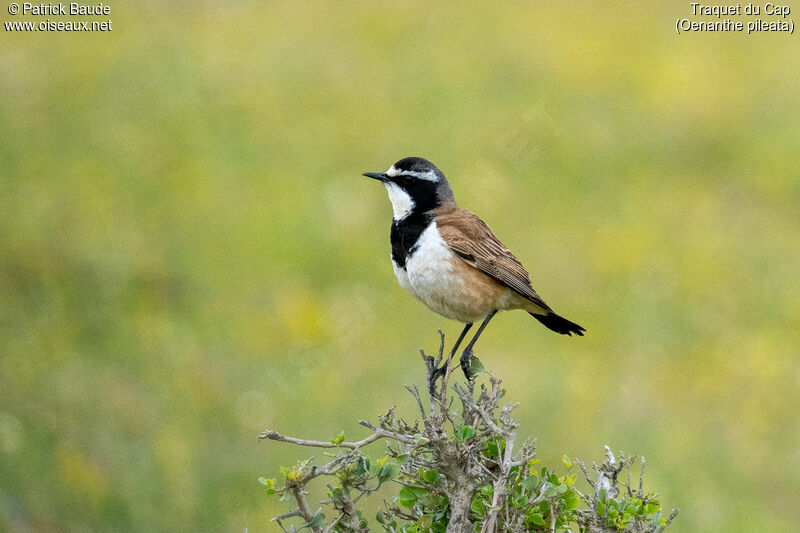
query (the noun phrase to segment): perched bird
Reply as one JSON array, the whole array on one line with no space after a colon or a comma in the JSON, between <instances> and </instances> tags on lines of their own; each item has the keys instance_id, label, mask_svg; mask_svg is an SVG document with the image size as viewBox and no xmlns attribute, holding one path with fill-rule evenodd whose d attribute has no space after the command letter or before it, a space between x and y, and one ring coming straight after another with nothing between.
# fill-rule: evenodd
<instances>
[{"instance_id":1,"label":"perched bird","mask_svg":"<svg viewBox=\"0 0 800 533\"><path fill-rule=\"evenodd\" d=\"M462 353L460 363L466 376L471 378L470 367L473 347L490 320L498 311L519 309L525 310L549 329L561 334L582 336L585 329L555 313L534 290L528 273L519 261L500 241L484 221L456 203L453 192L443 173L430 161L417 157L407 157L395 163L385 172L367 172L362 175L383 182L393 207L393 217L390 236L392 266L400 285L433 311L447 318L466 323L450 353L451 359L474 322L482 321L476 333ZM433 392L435 381L445 371L446 363L431 376L429 386Z\"/></svg>"}]
</instances>

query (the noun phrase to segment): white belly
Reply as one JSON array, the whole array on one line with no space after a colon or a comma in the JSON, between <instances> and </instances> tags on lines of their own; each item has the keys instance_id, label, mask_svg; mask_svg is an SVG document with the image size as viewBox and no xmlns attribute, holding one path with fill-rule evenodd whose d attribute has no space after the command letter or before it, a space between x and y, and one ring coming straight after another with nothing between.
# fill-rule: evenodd
<instances>
[{"instance_id":1,"label":"white belly","mask_svg":"<svg viewBox=\"0 0 800 533\"><path fill-rule=\"evenodd\" d=\"M406 261L405 270L393 263L396 276L401 286L432 310L448 318L465 322L473 322L483 318L489 310L475 309L476 299L469 287L465 287L465 281L456 265L461 261L452 251L440 236L436 223L432 222L421 234L414 252Z\"/></svg>"},{"instance_id":2,"label":"white belly","mask_svg":"<svg viewBox=\"0 0 800 533\"><path fill-rule=\"evenodd\" d=\"M410 284L407 272L405 268L400 266L392 259L392 264L395 275L401 287L407 291L413 294L412 288Z\"/></svg>"}]
</instances>

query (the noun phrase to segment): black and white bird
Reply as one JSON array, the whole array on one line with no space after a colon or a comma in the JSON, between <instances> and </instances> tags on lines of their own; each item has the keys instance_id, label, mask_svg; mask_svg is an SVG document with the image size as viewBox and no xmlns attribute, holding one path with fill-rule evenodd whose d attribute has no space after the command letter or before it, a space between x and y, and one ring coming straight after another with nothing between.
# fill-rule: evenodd
<instances>
[{"instance_id":1,"label":"black and white bird","mask_svg":"<svg viewBox=\"0 0 800 533\"><path fill-rule=\"evenodd\" d=\"M447 318L466 323L450 353L451 359L474 322L482 321L476 333L461 354L460 363L465 374L469 379L472 350L478 338L497 311L521 309L526 311L549 329L561 334L582 336L585 329L555 313L534 290L528 273L520 262L501 242L482 219L457 204L452 190L443 173L431 162L419 157L407 157L395 163L385 172L368 172L363 175L383 182L394 210L391 228L391 258L394 272L401 286L433 311ZM432 392L437 377L444 372L445 364L433 374L430 385Z\"/></svg>"}]
</instances>

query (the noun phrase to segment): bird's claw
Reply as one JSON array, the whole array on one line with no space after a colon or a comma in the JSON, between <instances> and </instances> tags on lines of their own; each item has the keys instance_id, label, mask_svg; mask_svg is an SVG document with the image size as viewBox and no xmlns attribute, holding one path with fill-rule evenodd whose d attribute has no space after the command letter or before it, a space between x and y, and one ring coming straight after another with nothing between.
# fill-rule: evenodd
<instances>
[{"instance_id":1,"label":"bird's claw","mask_svg":"<svg viewBox=\"0 0 800 533\"><path fill-rule=\"evenodd\" d=\"M431 367L429 372L428 381L428 386L429 394L434 398L439 399L440 397L436 390L436 381L446 373L447 363L443 363L439 368Z\"/></svg>"},{"instance_id":2,"label":"bird's claw","mask_svg":"<svg viewBox=\"0 0 800 533\"><path fill-rule=\"evenodd\" d=\"M475 377L475 373L471 372L471 363L473 354L471 349L465 349L460 358L460 364L463 372L465 376L468 381L472 381Z\"/></svg>"}]
</instances>

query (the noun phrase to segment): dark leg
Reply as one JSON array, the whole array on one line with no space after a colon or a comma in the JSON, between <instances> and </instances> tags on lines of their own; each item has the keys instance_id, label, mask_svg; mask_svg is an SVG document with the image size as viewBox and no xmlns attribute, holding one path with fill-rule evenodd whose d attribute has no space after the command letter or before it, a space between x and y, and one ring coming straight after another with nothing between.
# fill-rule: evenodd
<instances>
[{"instance_id":1,"label":"dark leg","mask_svg":"<svg viewBox=\"0 0 800 533\"><path fill-rule=\"evenodd\" d=\"M472 356L472 350L474 345L484 329L497 312L497 310L494 310L486 317L480 326L475 335L464 350L461 356L460 361L462 369L467 379L472 379L472 374L470 370L470 364Z\"/></svg>"},{"instance_id":2,"label":"dark leg","mask_svg":"<svg viewBox=\"0 0 800 533\"><path fill-rule=\"evenodd\" d=\"M460 334L453 347L447 360L438 368L434 368L429 374L429 378L428 382L430 395L436 396L435 387L436 380L441 376L444 375L449 364L461 343L473 324L474 323L466 323L465 326Z\"/></svg>"},{"instance_id":3,"label":"dark leg","mask_svg":"<svg viewBox=\"0 0 800 533\"><path fill-rule=\"evenodd\" d=\"M473 323L466 323L464 328L457 339L450 353L449 359L451 359L455 354L457 350L467 333L473 325Z\"/></svg>"}]
</instances>

